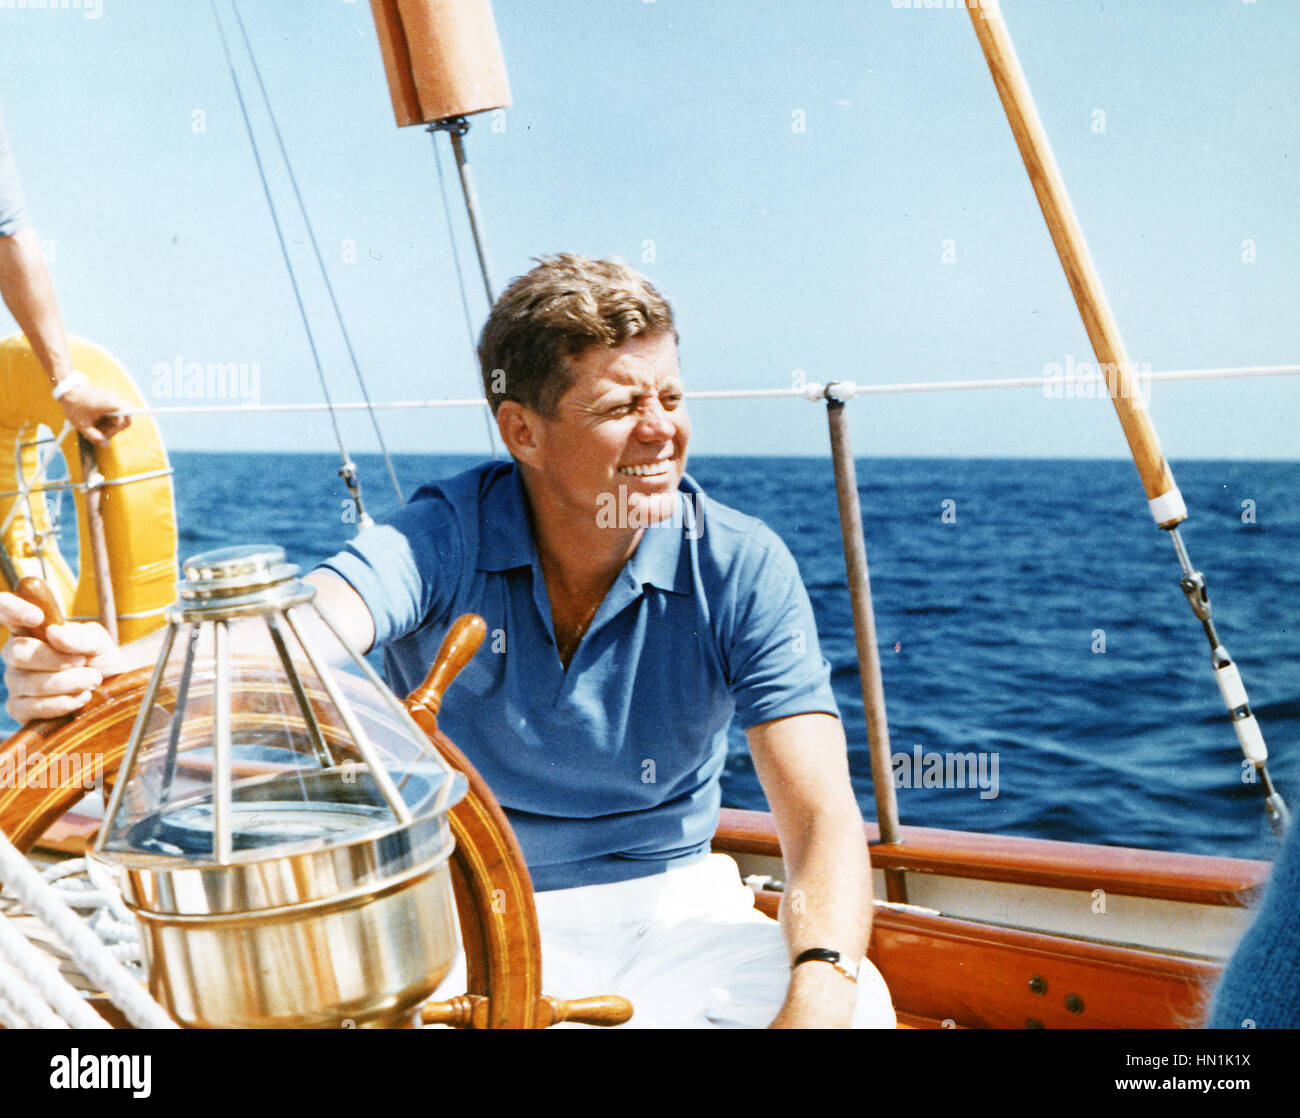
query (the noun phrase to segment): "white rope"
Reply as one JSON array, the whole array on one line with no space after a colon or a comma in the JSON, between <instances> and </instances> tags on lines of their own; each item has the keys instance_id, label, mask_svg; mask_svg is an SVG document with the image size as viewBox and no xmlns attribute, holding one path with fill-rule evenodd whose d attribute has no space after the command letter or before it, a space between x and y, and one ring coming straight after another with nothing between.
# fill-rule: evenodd
<instances>
[{"instance_id":1,"label":"white rope","mask_svg":"<svg viewBox=\"0 0 1300 1118\"><path fill-rule=\"evenodd\" d=\"M1081 397L1106 395L1104 379L1098 374L1067 376L1037 376L995 379L860 385L850 381L835 382L837 399L866 395L1049 387L1070 385ZM372 403L334 403L242 404L199 406L172 406L124 409L123 415L202 415L232 413L262 414L337 411L392 410L486 407L488 402L481 397L442 400L419 400ZM1300 376L1300 365L1219 368L1141 373L1137 380L1163 382L1289 376ZM826 386L815 381L801 387L686 392L686 400L793 399L824 400ZM1080 391L1085 385L1098 391Z\"/></svg>"},{"instance_id":2,"label":"white rope","mask_svg":"<svg viewBox=\"0 0 1300 1118\"><path fill-rule=\"evenodd\" d=\"M5 834L0 831L0 879L28 909L37 915L67 946L80 970L103 990L137 1028L177 1028L176 1024L71 909L13 845Z\"/></svg>"},{"instance_id":3,"label":"white rope","mask_svg":"<svg viewBox=\"0 0 1300 1118\"><path fill-rule=\"evenodd\" d=\"M110 889L98 887L89 877L86 858L79 858L54 864L42 872L42 878L53 887L69 907L79 911L90 910L87 920L91 928L114 957L143 971L144 963L138 922L126 906L119 891L109 881Z\"/></svg>"},{"instance_id":4,"label":"white rope","mask_svg":"<svg viewBox=\"0 0 1300 1118\"><path fill-rule=\"evenodd\" d=\"M13 927L10 919L0 914L0 953L49 1006L58 1023L52 1027L66 1027L106 1029L112 1027L83 1000L82 996L59 971L52 958L33 946L23 934ZM36 1027L51 1027L47 1024Z\"/></svg>"},{"instance_id":5,"label":"white rope","mask_svg":"<svg viewBox=\"0 0 1300 1118\"><path fill-rule=\"evenodd\" d=\"M29 1027L28 1023L18 1012L5 997L4 990L0 986L0 1025L7 1029L25 1029Z\"/></svg>"},{"instance_id":6,"label":"white rope","mask_svg":"<svg viewBox=\"0 0 1300 1118\"><path fill-rule=\"evenodd\" d=\"M50 1030L69 1029L68 1024L58 1017L43 1000L36 988L6 963L0 962L0 994L21 1023L20 1027Z\"/></svg>"}]
</instances>

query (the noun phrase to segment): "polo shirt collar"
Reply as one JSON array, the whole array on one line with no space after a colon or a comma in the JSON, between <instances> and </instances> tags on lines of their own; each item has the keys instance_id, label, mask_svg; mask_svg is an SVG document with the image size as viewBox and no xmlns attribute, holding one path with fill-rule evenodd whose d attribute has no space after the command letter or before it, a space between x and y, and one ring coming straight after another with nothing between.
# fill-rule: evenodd
<instances>
[{"instance_id":1,"label":"polo shirt collar","mask_svg":"<svg viewBox=\"0 0 1300 1118\"><path fill-rule=\"evenodd\" d=\"M533 565L537 560L537 549L532 536L526 496L520 469L513 464L491 485L480 504L477 570L498 571ZM638 592L647 584L671 593L690 594L690 572L681 570L681 549L684 535L695 532L695 519L698 514L697 487L692 479L684 478L678 497L680 514L677 518L649 526L644 533L637 549L620 574L620 581Z\"/></svg>"},{"instance_id":2,"label":"polo shirt collar","mask_svg":"<svg viewBox=\"0 0 1300 1118\"><path fill-rule=\"evenodd\" d=\"M679 516L647 527L635 552L625 566L620 576L630 588L639 592L647 584L665 591L682 594L690 593L690 574L681 570L681 549L685 531L694 524L695 500L683 501L680 489L678 499Z\"/></svg>"},{"instance_id":3,"label":"polo shirt collar","mask_svg":"<svg viewBox=\"0 0 1300 1118\"><path fill-rule=\"evenodd\" d=\"M527 502L519 467L511 462L505 471L495 478L480 503L477 569L487 571L502 571L523 566L531 566L537 553L532 536Z\"/></svg>"}]
</instances>

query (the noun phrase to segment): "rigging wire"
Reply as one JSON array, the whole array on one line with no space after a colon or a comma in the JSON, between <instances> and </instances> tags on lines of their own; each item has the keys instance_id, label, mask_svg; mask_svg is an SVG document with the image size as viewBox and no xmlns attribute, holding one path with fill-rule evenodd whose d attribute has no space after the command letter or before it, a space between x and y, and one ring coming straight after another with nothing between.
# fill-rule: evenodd
<instances>
[{"instance_id":1,"label":"rigging wire","mask_svg":"<svg viewBox=\"0 0 1300 1118\"><path fill-rule=\"evenodd\" d=\"M464 274L456 241L455 232L446 188L441 156L437 142L438 129L429 128L443 209L447 225L449 243L451 247L467 332L469 338L471 351L477 365L477 349L473 324L467 296ZM485 414L484 418L491 452L493 459L499 458L491 414Z\"/></svg>"},{"instance_id":2,"label":"rigging wire","mask_svg":"<svg viewBox=\"0 0 1300 1118\"><path fill-rule=\"evenodd\" d=\"M48 470L55 455L59 452L62 441L72 429L71 421L66 421L58 434L50 440L50 445L43 455L38 455L36 468L30 480L23 476L22 443L15 444L15 449L17 490L11 493L0 494L1 497L16 497L0 525L0 535L7 532L21 506L26 505L30 524L37 523L32 516L29 497L32 492L41 492L44 488Z\"/></svg>"},{"instance_id":3,"label":"rigging wire","mask_svg":"<svg viewBox=\"0 0 1300 1118\"><path fill-rule=\"evenodd\" d=\"M1108 391L1104 380L1096 376L1076 376L1071 381L1058 377L1030 377L964 381L940 381L863 385L845 381L835 382L835 397L847 399L866 395L957 391L1043 388L1072 385L1075 399L1104 397ZM285 404L177 405L123 408L121 414L135 415L306 412L326 410L327 405L318 403L289 403ZM1300 376L1300 365L1162 371L1142 375L1152 382L1166 382L1287 376ZM690 391L684 394L687 401L717 401L755 399L803 399L816 403L824 401L826 384L809 382L801 388L716 390ZM488 406L484 397L455 399L393 401L376 403L350 402L328 404L334 411L432 409Z\"/></svg>"},{"instance_id":4,"label":"rigging wire","mask_svg":"<svg viewBox=\"0 0 1300 1118\"><path fill-rule=\"evenodd\" d=\"M370 398L364 377L341 312L308 212L301 194L283 138L247 32L240 11L238 0L230 0L239 30L252 65L253 70L304 224L350 360L364 399L369 404ZM395 470L380 429L377 416L371 410L370 419L399 503L405 505L405 500Z\"/></svg>"},{"instance_id":5,"label":"rigging wire","mask_svg":"<svg viewBox=\"0 0 1300 1118\"><path fill-rule=\"evenodd\" d=\"M268 204L272 221L311 352L323 395L330 413L331 422L342 461L340 473L356 506L359 528L372 522L364 509L356 467L348 455L332 403L319 354L273 199L225 33L217 9L216 0L209 0L210 5L246 129L257 170Z\"/></svg>"}]
</instances>

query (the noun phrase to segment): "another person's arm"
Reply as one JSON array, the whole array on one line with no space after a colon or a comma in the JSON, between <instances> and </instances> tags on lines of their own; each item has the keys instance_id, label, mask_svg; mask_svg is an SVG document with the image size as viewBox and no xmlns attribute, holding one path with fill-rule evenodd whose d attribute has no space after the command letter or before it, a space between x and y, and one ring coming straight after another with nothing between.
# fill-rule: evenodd
<instances>
[{"instance_id":1,"label":"another person's arm","mask_svg":"<svg viewBox=\"0 0 1300 1118\"><path fill-rule=\"evenodd\" d=\"M1226 965L1220 984L1216 989L1208 1027L1235 1029L1300 1028L1300 824L1293 823L1273 866L1270 882L1249 926Z\"/></svg>"},{"instance_id":2,"label":"another person's arm","mask_svg":"<svg viewBox=\"0 0 1300 1118\"><path fill-rule=\"evenodd\" d=\"M125 646L117 645L98 623L70 623L48 627L45 641L22 635L12 636L0 653L5 669L5 682L9 692L7 711L20 724L36 719L58 717L78 710L89 701L91 689L114 675L154 663L162 646L161 631ZM374 623L362 599L343 579L326 571L313 571L305 580L317 589L317 605L329 614L356 650L367 651L374 639ZM12 594L0 593L0 625L19 633L42 620L41 610ZM274 653L263 625L251 624L232 627L232 642L235 652L253 655Z\"/></svg>"},{"instance_id":3,"label":"another person's arm","mask_svg":"<svg viewBox=\"0 0 1300 1118\"><path fill-rule=\"evenodd\" d=\"M854 968L866 953L872 914L871 870L863 823L850 783L845 739L840 720L828 714L812 713L779 719L752 727L747 733L755 768L776 822L786 868L786 883L781 905L780 920L792 960L809 948L835 949ZM793 970L784 1004L772 1027L849 1027L856 1006L858 986L826 962L807 962Z\"/></svg>"},{"instance_id":4,"label":"another person's arm","mask_svg":"<svg viewBox=\"0 0 1300 1118\"><path fill-rule=\"evenodd\" d=\"M27 227L7 236L0 236L0 294L51 380L51 390L76 374L52 280L42 258L39 240L34 229ZM102 444L129 425L130 417L116 413L127 405L112 392L85 383L65 390L59 400L68 419L78 431L94 444Z\"/></svg>"}]
</instances>

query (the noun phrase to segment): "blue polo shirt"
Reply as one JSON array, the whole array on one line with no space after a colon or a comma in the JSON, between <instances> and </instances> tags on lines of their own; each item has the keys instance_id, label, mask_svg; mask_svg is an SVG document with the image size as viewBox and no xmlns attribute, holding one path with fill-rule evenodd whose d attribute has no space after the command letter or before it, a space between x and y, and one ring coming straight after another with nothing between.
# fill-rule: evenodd
<instances>
[{"instance_id":1,"label":"blue polo shirt","mask_svg":"<svg viewBox=\"0 0 1300 1118\"><path fill-rule=\"evenodd\" d=\"M412 501L323 565L352 584L371 612L393 691L405 696L423 680L453 619L468 611L484 616L489 631L483 647L450 688L439 724L483 775L512 822L538 891L649 875L707 854L717 823L729 725L734 715L744 728L799 713L838 714L807 594L788 548L762 522L710 500L688 476L680 486L677 517L649 527L608 593L565 671L556 650L547 588L530 527L523 481L515 464L494 462L419 489Z\"/></svg>"}]
</instances>

